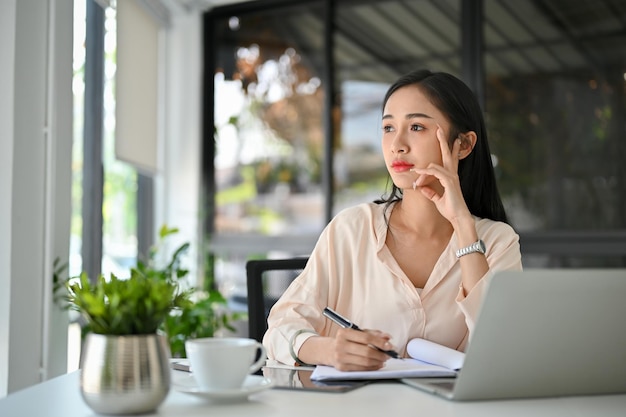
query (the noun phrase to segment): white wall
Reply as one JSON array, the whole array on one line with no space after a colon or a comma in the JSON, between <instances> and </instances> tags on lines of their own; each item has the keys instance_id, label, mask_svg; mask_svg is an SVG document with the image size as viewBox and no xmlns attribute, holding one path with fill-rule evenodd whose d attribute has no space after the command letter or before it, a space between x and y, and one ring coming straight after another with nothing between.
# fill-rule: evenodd
<instances>
[{"instance_id":1,"label":"white wall","mask_svg":"<svg viewBox=\"0 0 626 417\"><path fill-rule=\"evenodd\" d=\"M199 247L199 200L201 149L200 145L202 124L201 123L201 57L202 16L200 12L175 14L171 16L171 25L163 34L161 46L162 93L161 97L163 120L160 155L161 159L159 166L163 168L156 178L155 197L155 222L157 227L163 224L180 229L180 233L169 243L174 246L189 240L192 244L189 256L190 266L201 251ZM191 267L190 276L195 272Z\"/></svg>"},{"instance_id":2,"label":"white wall","mask_svg":"<svg viewBox=\"0 0 626 417\"><path fill-rule=\"evenodd\" d=\"M0 99L0 162L2 173L0 180L0 220L2 227L0 242L0 397L61 373L65 366L66 316L51 306L52 263L55 257L68 259L69 243L72 100L71 96L72 0L3 0L0 7L1 38L0 71L3 89Z\"/></svg>"},{"instance_id":3,"label":"white wall","mask_svg":"<svg viewBox=\"0 0 626 417\"><path fill-rule=\"evenodd\" d=\"M50 28L48 33L49 49L47 92L48 90L47 112L51 134L47 149L46 190L46 231L44 267L44 318L42 372L42 379L48 379L67 372L67 345L68 313L53 305L51 284L52 264L57 257L61 260L68 260L71 223L71 205L73 114L73 96L72 89L73 67L73 0L51 0L50 5Z\"/></svg>"},{"instance_id":4,"label":"white wall","mask_svg":"<svg viewBox=\"0 0 626 417\"><path fill-rule=\"evenodd\" d=\"M12 201L11 197L13 186L13 100L14 92L13 83L6 81L14 79L14 68L13 63L15 51L15 20L16 0L4 0L0 4L0 80L4 80L0 84L0 229L2 233L0 237L0 290L0 343L0 398L7 394L8 380L9 338L10 328L9 322L11 285L11 242L9 238L12 233L11 221L12 217Z\"/></svg>"},{"instance_id":5,"label":"white wall","mask_svg":"<svg viewBox=\"0 0 626 417\"><path fill-rule=\"evenodd\" d=\"M135 1L117 2L117 36L115 90L116 101L115 110L115 157L129 163L148 176L157 172L158 84L158 45L160 24Z\"/></svg>"}]
</instances>

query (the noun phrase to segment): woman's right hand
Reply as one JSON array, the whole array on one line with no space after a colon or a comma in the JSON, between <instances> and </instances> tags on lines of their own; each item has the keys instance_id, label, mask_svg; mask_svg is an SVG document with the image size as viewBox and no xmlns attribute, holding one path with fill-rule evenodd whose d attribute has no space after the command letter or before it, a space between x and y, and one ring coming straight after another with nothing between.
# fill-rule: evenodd
<instances>
[{"instance_id":1,"label":"woman's right hand","mask_svg":"<svg viewBox=\"0 0 626 417\"><path fill-rule=\"evenodd\" d=\"M328 343L327 351L327 364L332 366L341 371L359 371L378 370L384 366L385 361L389 359L388 355L376 349L375 347L385 350L389 350L393 348L390 342L390 335L380 331L372 330L360 331L347 328L343 328L338 330L334 338L326 338Z\"/></svg>"}]
</instances>

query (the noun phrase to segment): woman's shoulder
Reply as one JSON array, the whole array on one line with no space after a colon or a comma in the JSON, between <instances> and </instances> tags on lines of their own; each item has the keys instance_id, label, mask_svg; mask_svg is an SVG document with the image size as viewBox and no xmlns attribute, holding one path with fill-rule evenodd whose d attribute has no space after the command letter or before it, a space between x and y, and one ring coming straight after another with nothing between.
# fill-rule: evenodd
<instances>
[{"instance_id":1,"label":"woman's shoulder","mask_svg":"<svg viewBox=\"0 0 626 417\"><path fill-rule=\"evenodd\" d=\"M518 234L512 226L507 223L484 218L476 218L476 228L479 235L484 238L487 237L495 238L510 237L515 239L519 238Z\"/></svg>"},{"instance_id":2,"label":"woman's shoulder","mask_svg":"<svg viewBox=\"0 0 626 417\"><path fill-rule=\"evenodd\" d=\"M346 227L363 227L364 224L372 225L376 226L378 222L382 221L384 212L384 205L373 203L363 203L340 210L333 218L328 226L335 227L341 226Z\"/></svg>"},{"instance_id":3,"label":"woman's shoulder","mask_svg":"<svg viewBox=\"0 0 626 417\"><path fill-rule=\"evenodd\" d=\"M344 217L350 217L356 215L369 215L381 213L383 209L383 205L370 202L364 202L356 205L341 209L335 216L335 218Z\"/></svg>"}]
</instances>

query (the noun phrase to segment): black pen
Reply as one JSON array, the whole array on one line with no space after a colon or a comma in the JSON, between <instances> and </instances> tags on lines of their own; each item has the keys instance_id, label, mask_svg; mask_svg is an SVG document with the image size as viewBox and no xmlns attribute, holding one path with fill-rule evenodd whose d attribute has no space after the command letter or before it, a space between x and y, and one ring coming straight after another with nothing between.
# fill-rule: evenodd
<instances>
[{"instance_id":1,"label":"black pen","mask_svg":"<svg viewBox=\"0 0 626 417\"><path fill-rule=\"evenodd\" d=\"M326 306L323 311L324 316L328 317L331 320L340 326L344 328L350 328L359 331L363 331L354 323L343 317L333 310ZM378 350L385 353L393 358L399 358L398 353L393 350L386 350L379 348L375 346L371 346Z\"/></svg>"}]
</instances>

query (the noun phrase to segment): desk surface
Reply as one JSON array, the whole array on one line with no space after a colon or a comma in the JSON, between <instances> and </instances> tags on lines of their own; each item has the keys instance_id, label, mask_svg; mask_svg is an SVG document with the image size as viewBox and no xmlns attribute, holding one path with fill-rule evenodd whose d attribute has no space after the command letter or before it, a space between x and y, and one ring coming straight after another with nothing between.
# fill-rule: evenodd
<instances>
[{"instance_id":1,"label":"desk surface","mask_svg":"<svg viewBox=\"0 0 626 417\"><path fill-rule=\"evenodd\" d=\"M585 417L593 415L623 417L626 409L626 395L566 397L560 398L455 403L425 393L400 383L392 382L383 382L369 385L347 393L324 393L271 389L251 395L248 401L232 404L216 404L172 390L157 411L159 417L178 416L255 416L315 417L337 415L343 412L361 417L386 415L391 416L418 412L422 416L466 416L487 417L491 416L524 417L535 415L546 417ZM0 417L38 416L43 417L74 417L95 416L94 412L83 402L79 390L79 375L76 371L9 395L0 400Z\"/></svg>"}]
</instances>

